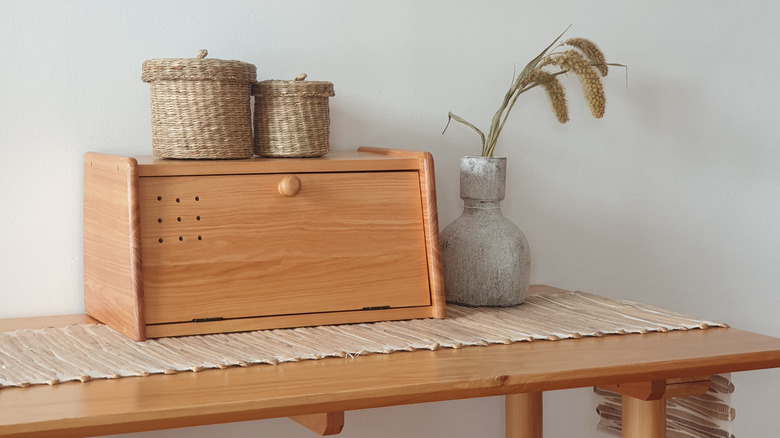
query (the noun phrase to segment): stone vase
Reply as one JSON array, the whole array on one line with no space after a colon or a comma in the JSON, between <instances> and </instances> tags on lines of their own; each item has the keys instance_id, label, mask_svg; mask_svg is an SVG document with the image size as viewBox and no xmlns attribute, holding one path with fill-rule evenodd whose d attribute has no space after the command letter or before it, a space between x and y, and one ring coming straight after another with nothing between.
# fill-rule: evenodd
<instances>
[{"instance_id":1,"label":"stone vase","mask_svg":"<svg viewBox=\"0 0 780 438\"><path fill-rule=\"evenodd\" d=\"M487 306L502 307L518 305L524 302L530 282L530 255L528 243L522 231L502 214L499 203L505 198L506 157L463 156L460 162L460 196L463 200L464 205L462 214L441 232L440 240L446 302L470 306Z\"/></svg>"}]
</instances>

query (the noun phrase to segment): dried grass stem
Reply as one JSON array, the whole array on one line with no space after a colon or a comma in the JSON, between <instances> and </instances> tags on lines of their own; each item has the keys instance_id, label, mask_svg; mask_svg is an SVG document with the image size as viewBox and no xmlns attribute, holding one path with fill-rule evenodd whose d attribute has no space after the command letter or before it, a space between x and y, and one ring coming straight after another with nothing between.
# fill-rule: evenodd
<instances>
[{"instance_id":1,"label":"dried grass stem","mask_svg":"<svg viewBox=\"0 0 780 438\"><path fill-rule=\"evenodd\" d=\"M482 144L482 156L489 157L493 155L497 142L511 111L520 95L538 86L543 86L550 101L553 111L560 123L566 123L569 119L565 89L557 76L570 72L574 73L580 81L592 115L597 118L603 117L606 106L606 99L601 77L606 76L608 72L608 65L620 65L607 63L601 50L590 40L583 38L570 38L555 46L564 34L562 34L535 58L527 64L521 73L514 79L499 108L493 116L487 136L478 128L464 119L450 112L445 132L452 119L473 129L480 137ZM566 51L555 51L562 47L568 47Z\"/></svg>"}]
</instances>

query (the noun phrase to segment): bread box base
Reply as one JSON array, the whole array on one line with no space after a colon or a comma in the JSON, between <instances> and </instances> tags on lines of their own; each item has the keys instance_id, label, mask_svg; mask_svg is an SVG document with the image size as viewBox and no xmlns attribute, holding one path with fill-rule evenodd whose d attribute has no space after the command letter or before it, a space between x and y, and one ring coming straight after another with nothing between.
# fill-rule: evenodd
<instances>
[{"instance_id":1,"label":"bread box base","mask_svg":"<svg viewBox=\"0 0 780 438\"><path fill-rule=\"evenodd\" d=\"M179 161L144 157L134 158L92 153L85 154L84 207L84 273L86 313L134 339L305 326L444 316L444 302L439 251L433 163L430 153L361 147L357 152L335 152L320 158Z\"/></svg>"}]
</instances>

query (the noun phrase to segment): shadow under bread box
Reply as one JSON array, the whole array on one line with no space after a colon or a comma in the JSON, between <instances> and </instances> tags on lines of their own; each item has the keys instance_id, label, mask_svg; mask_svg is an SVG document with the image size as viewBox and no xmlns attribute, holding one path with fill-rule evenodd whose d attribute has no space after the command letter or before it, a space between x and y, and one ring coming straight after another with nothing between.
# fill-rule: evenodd
<instances>
[{"instance_id":1,"label":"shadow under bread box","mask_svg":"<svg viewBox=\"0 0 780 438\"><path fill-rule=\"evenodd\" d=\"M333 152L321 158L255 158L244 160L169 160L146 157L134 158L92 153L85 154L84 207L84 277L86 313L134 339L318 325L434 317L444 317L444 301L439 250L433 162L430 153L361 147L357 152Z\"/></svg>"}]
</instances>

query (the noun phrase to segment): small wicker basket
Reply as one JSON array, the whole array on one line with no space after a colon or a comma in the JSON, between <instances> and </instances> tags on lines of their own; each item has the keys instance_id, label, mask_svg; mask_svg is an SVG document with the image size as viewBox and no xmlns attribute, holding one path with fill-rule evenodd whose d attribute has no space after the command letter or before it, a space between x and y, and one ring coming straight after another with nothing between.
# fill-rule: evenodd
<instances>
[{"instance_id":1,"label":"small wicker basket","mask_svg":"<svg viewBox=\"0 0 780 438\"><path fill-rule=\"evenodd\" d=\"M153 152L156 157L191 159L235 159L252 157L253 153L251 110L251 86L256 80L256 67L248 63L215 59L205 59L207 51L201 49L197 58L179 59L151 59L143 63L142 80L151 85L152 135Z\"/></svg>"},{"instance_id":2,"label":"small wicker basket","mask_svg":"<svg viewBox=\"0 0 780 438\"><path fill-rule=\"evenodd\" d=\"M257 83L254 90L255 100L255 117L254 121L255 133L255 153L260 156L277 157L318 157L328 153L330 128L329 103L328 98L334 96L333 84L329 82L313 81L305 81L306 75L302 74L292 81L282 80L268 80Z\"/></svg>"}]
</instances>

